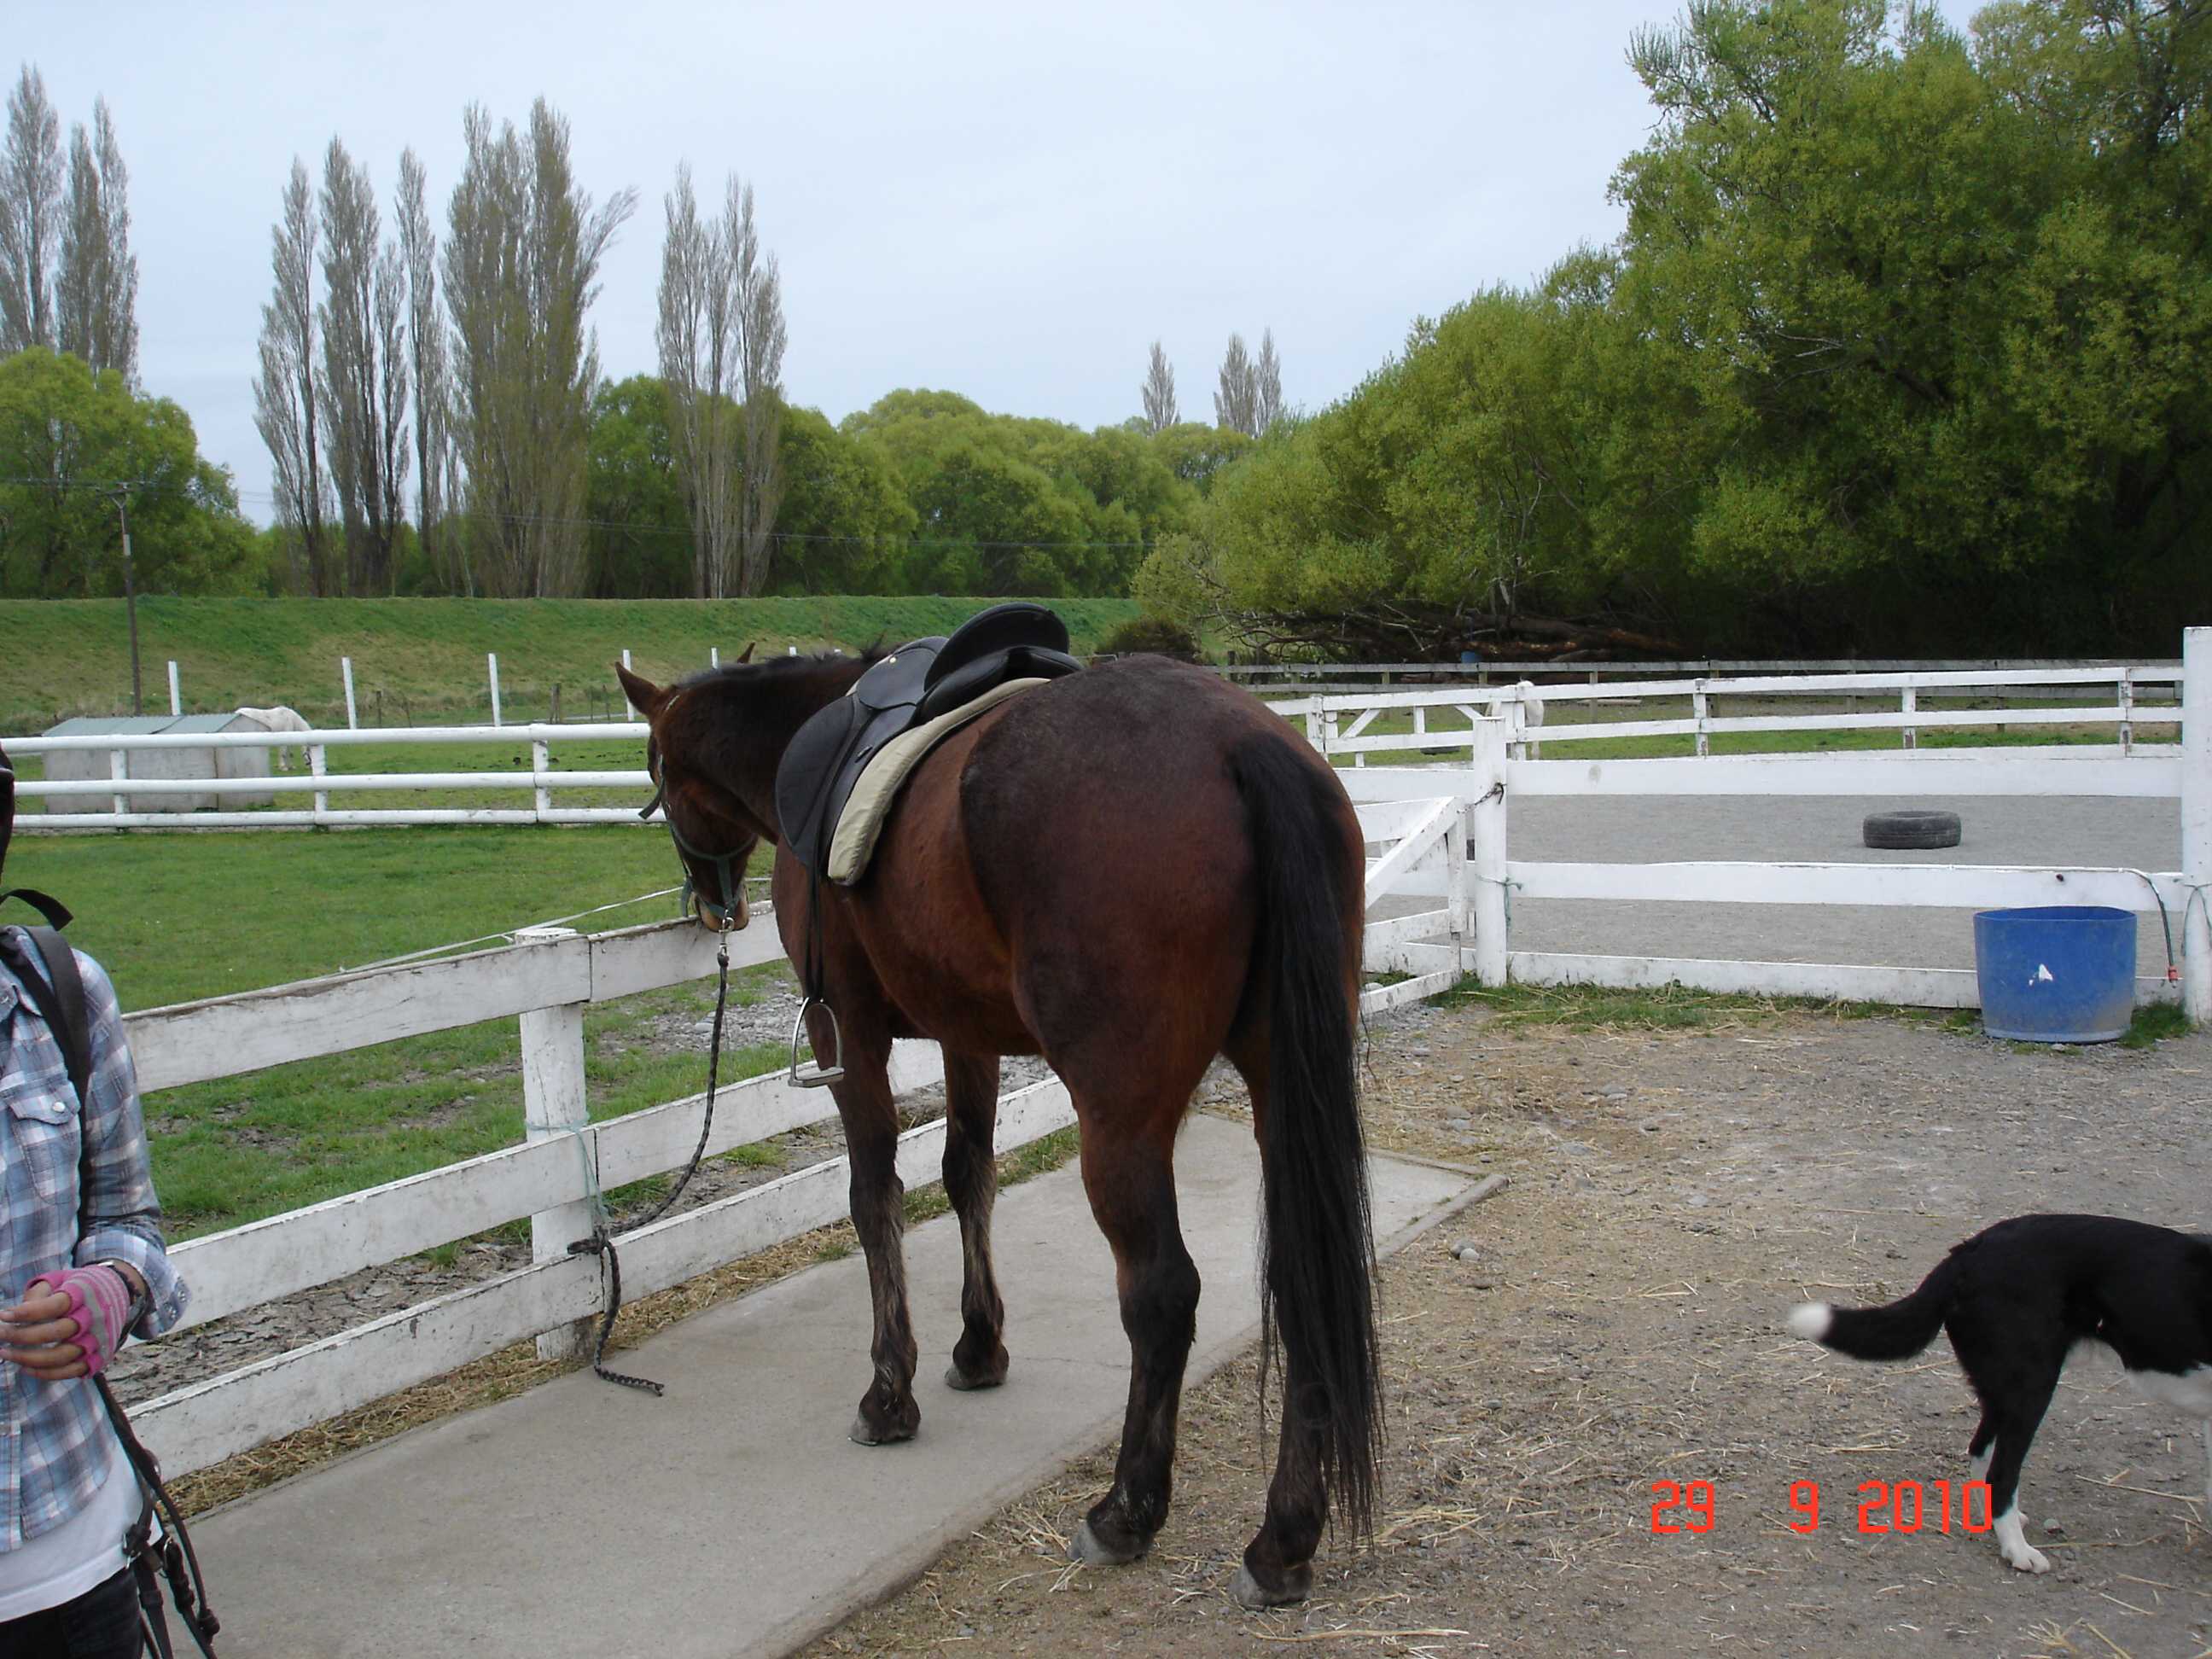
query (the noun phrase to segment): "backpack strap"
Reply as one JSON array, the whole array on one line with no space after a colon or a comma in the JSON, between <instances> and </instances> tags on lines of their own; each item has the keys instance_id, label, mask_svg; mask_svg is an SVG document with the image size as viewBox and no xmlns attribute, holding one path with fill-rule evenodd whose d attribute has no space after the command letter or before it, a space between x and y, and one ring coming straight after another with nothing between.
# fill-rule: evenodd
<instances>
[{"instance_id":1,"label":"backpack strap","mask_svg":"<svg viewBox=\"0 0 2212 1659\"><path fill-rule=\"evenodd\" d=\"M41 891L27 889L11 889L0 892L0 902L10 897L20 899L40 912L50 927L56 929L65 928L73 919L72 914L61 902Z\"/></svg>"},{"instance_id":2,"label":"backpack strap","mask_svg":"<svg viewBox=\"0 0 2212 1659\"><path fill-rule=\"evenodd\" d=\"M7 963L24 985L33 1004L46 1021L62 1050L65 1070L82 1107L87 1104L91 1069L91 1036L88 999L72 948L55 928L37 926L21 930L34 949L39 963L16 947L4 950Z\"/></svg>"}]
</instances>

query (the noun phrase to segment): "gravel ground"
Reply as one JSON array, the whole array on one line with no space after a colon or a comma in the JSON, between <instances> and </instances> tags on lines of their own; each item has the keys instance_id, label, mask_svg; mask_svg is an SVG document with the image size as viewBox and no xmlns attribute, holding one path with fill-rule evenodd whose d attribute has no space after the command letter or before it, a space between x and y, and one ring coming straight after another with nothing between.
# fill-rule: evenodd
<instances>
[{"instance_id":1,"label":"gravel ground","mask_svg":"<svg viewBox=\"0 0 2212 1659\"><path fill-rule=\"evenodd\" d=\"M2196 1656L2212 1650L2212 1547L2206 1531L2204 1455L2190 1424L2134 1392L2112 1361L2084 1356L2069 1370L2026 1469L2023 1508L2054 1571L2032 1579L2003 1566L1988 1534L1860 1532L1862 1483L1962 1480L1974 1409L1942 1340L1913 1362L1862 1365L1785 1337L1779 1320L1796 1300L1881 1301L1909 1289L1955 1240L1998 1218L2035 1209L2100 1211L2203 1228L2212 1155L2212 1036L2169 1040L2151 1049L2024 1049L1932 1021L1747 1012L1689 1031L1516 1026L1478 1009L1415 1009L1372 1030L1367 1108L1377 1145L1510 1175L1505 1190L1386 1263L1382 1332L1391 1417L1383 1509L1371 1547L1326 1544L1313 1602L1255 1618L1225 1595L1271 1461L1247 1358L1188 1395L1175 1514L1145 1563L1102 1572L1066 1565L1061 1542L1110 1474L1110 1447L984 1527L901 1597L842 1626L812 1653L1263 1654L1307 1643L1329 1652L1920 1654ZM1711 1482L1714 1520L1705 1533L1654 1534L1652 1482ZM1819 1529L1790 1531L1792 1483L1819 1483ZM1234 1087L1215 1083L1210 1109L1238 1109Z\"/></svg>"}]
</instances>

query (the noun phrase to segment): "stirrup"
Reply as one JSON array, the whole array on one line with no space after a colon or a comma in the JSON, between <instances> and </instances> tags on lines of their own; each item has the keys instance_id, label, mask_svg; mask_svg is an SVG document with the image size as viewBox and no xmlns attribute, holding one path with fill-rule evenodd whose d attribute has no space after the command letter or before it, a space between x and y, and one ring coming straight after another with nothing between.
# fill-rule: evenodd
<instances>
[{"instance_id":1,"label":"stirrup","mask_svg":"<svg viewBox=\"0 0 2212 1659\"><path fill-rule=\"evenodd\" d=\"M811 997L805 1000L795 1021L791 1042L791 1060L787 1079L792 1085L803 1088L822 1087L842 1078L845 1074L842 1061L842 1030L833 1008L824 1000ZM818 1004L830 1020L832 1027L833 1053L830 1065L825 1068L817 1062L801 1063L799 1054L807 1010Z\"/></svg>"}]
</instances>

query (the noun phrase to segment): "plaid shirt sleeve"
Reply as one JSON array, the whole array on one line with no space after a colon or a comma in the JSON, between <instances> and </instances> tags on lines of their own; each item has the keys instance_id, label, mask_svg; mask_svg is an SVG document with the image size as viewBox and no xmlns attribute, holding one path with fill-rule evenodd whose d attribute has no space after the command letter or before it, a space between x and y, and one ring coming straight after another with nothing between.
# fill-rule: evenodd
<instances>
[{"instance_id":1,"label":"plaid shirt sleeve","mask_svg":"<svg viewBox=\"0 0 2212 1659\"><path fill-rule=\"evenodd\" d=\"M104 970L82 953L76 954L90 1008L92 1062L83 1132L88 1189L82 1194L82 1231L73 1253L80 1267L104 1261L121 1261L136 1269L148 1285L151 1306L131 1333L143 1340L172 1328L183 1314L189 1292L166 1256L133 1062L125 1038L116 995Z\"/></svg>"},{"instance_id":2,"label":"plaid shirt sleeve","mask_svg":"<svg viewBox=\"0 0 2212 1659\"><path fill-rule=\"evenodd\" d=\"M0 965L0 1297L13 1303L37 1274L76 1263L117 1259L137 1267L148 1284L154 1307L134 1329L146 1336L170 1328L183 1313L187 1294L163 1251L140 1105L112 986L97 964L78 953L92 1032L94 1067L82 1110L68 1079L59 1045L11 972ZM11 1550L66 1522L88 1501L107 1474L109 1427L97 1394L88 1378L44 1382L5 1362L0 1366L0 1553ZM79 1194L81 1166L88 1171L88 1192Z\"/></svg>"}]
</instances>

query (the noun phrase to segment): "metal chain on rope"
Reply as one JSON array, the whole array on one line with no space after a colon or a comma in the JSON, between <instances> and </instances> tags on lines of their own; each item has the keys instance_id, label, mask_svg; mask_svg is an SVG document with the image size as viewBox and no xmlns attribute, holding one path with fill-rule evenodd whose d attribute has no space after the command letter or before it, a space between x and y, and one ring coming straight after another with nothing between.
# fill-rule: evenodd
<instances>
[{"instance_id":1,"label":"metal chain on rope","mask_svg":"<svg viewBox=\"0 0 2212 1659\"><path fill-rule=\"evenodd\" d=\"M662 1396L665 1387L658 1382L611 1370L605 1364L605 1355L623 1299L619 1256L608 1228L605 1210L595 1203L593 1228L591 1236L568 1244L568 1255L597 1255L601 1265L604 1305L597 1331L591 1363L592 1372L605 1381ZM659 1219L678 1200L701 1164L711 1133L726 1002L730 933L734 930L726 910L718 957L718 986L710 1038L709 1066L702 1128L690 1158L676 1183L649 1213L626 1230L634 1232Z\"/></svg>"}]
</instances>

